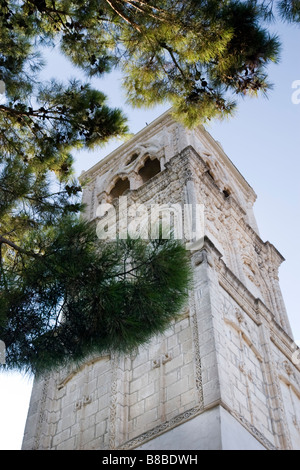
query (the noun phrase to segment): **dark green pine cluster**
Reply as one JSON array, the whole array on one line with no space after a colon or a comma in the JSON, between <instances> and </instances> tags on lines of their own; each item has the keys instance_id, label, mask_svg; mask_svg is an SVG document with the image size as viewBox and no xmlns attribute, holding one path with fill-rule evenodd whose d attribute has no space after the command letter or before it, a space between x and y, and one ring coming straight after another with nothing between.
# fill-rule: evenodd
<instances>
[{"instance_id":1,"label":"dark green pine cluster","mask_svg":"<svg viewBox=\"0 0 300 470\"><path fill-rule=\"evenodd\" d=\"M4 275L5 289L0 298L0 335L7 348L7 367L40 373L69 364L78 364L88 356L111 353L127 353L150 340L153 335L163 332L180 313L186 302L191 277L189 260L185 248L178 241L161 239L150 242L129 239L116 242L98 242L95 228L88 223L75 221L70 217L56 227L40 234L43 238L34 242L39 246L43 246L43 253L20 253L13 268L7 270ZM27 249L31 250L31 240Z\"/></svg>"}]
</instances>

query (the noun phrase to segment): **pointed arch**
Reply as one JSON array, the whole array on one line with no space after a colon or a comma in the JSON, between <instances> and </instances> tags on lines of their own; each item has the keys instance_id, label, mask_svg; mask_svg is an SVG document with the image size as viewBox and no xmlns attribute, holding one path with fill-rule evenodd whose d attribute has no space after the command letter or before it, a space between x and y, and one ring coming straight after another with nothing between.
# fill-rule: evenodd
<instances>
[{"instance_id":1,"label":"pointed arch","mask_svg":"<svg viewBox=\"0 0 300 470\"><path fill-rule=\"evenodd\" d=\"M118 175L109 186L107 192L110 197L112 200L121 196L125 193L124 192L130 189L130 182L127 176L128 175L124 176Z\"/></svg>"},{"instance_id":2,"label":"pointed arch","mask_svg":"<svg viewBox=\"0 0 300 470\"><path fill-rule=\"evenodd\" d=\"M161 166L160 161L157 157L151 158L148 154L145 159L143 161L143 165L139 167L138 172L139 175L142 179L143 184L144 184L155 176L161 172Z\"/></svg>"}]
</instances>

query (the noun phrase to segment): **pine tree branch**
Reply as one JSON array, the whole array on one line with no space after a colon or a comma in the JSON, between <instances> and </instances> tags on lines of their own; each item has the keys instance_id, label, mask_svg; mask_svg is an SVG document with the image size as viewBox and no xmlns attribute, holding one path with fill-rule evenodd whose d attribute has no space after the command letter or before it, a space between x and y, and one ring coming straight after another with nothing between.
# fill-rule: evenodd
<instances>
[{"instance_id":1,"label":"pine tree branch","mask_svg":"<svg viewBox=\"0 0 300 470\"><path fill-rule=\"evenodd\" d=\"M128 274L138 277L133 273L146 266L149 266L153 263L154 255L147 261L144 261L136 266L133 267L127 270L126 269L126 264L127 257L124 257L124 269L122 272L114 274L115 275L109 276L108 275L107 279L113 279L116 277L123 277L125 280Z\"/></svg>"},{"instance_id":2,"label":"pine tree branch","mask_svg":"<svg viewBox=\"0 0 300 470\"><path fill-rule=\"evenodd\" d=\"M64 190L57 192L38 197L33 197L27 194L21 196L22 198L31 202L41 204L48 208L55 209L62 209L60 205L55 203L55 202L51 203L46 200L54 196L60 196L64 194L66 195L68 191ZM2 186L0 186L0 190L14 196L15 194L14 192Z\"/></svg>"},{"instance_id":3,"label":"pine tree branch","mask_svg":"<svg viewBox=\"0 0 300 470\"><path fill-rule=\"evenodd\" d=\"M136 2L128 1L125 3L127 3L137 10L143 14L145 14L148 16L153 18L158 21L162 22L166 21L166 17L164 18L161 17L152 13L152 11L154 7L146 4L143 2ZM157 10L161 13L165 13L165 11L161 9L159 9ZM136 3L140 4L140 6L136 5ZM150 7L150 12L149 10ZM145 9L144 7L145 5Z\"/></svg>"},{"instance_id":4,"label":"pine tree branch","mask_svg":"<svg viewBox=\"0 0 300 470\"><path fill-rule=\"evenodd\" d=\"M168 51L171 57L173 62L176 67L180 72L183 78L186 80L187 78L184 72L181 67L177 61L177 60L174 54L174 50L169 46L165 43L161 43L160 45L166 50Z\"/></svg>"},{"instance_id":5,"label":"pine tree branch","mask_svg":"<svg viewBox=\"0 0 300 470\"><path fill-rule=\"evenodd\" d=\"M0 105L0 111L3 111L9 114L20 116L37 117L35 118L43 119L43 117L47 117L49 119L59 119L64 115L62 114L58 117L59 116L48 115L46 114L51 112L53 108L53 105L50 109L46 109L42 107L38 109L34 110L26 111L12 108L4 105ZM70 120L64 119L68 122L70 122Z\"/></svg>"},{"instance_id":6,"label":"pine tree branch","mask_svg":"<svg viewBox=\"0 0 300 470\"><path fill-rule=\"evenodd\" d=\"M7 245L19 253L24 254L28 256L36 258L40 258L42 256L38 254L30 251L25 250L11 241L2 236L0 236L0 245L5 244Z\"/></svg>"},{"instance_id":7,"label":"pine tree branch","mask_svg":"<svg viewBox=\"0 0 300 470\"><path fill-rule=\"evenodd\" d=\"M157 6L153 5L149 4L151 3L146 3L142 1L136 0L132 0L134 1L128 1L124 3L128 3L131 4L135 3L146 8L150 8L152 11L155 10L156 10L161 13L165 14L166 12L165 10ZM157 18L156 16L155 18Z\"/></svg>"},{"instance_id":8,"label":"pine tree branch","mask_svg":"<svg viewBox=\"0 0 300 470\"><path fill-rule=\"evenodd\" d=\"M119 16L128 24L131 26L133 26L140 34L141 32L141 30L138 25L134 22L127 16L126 16L124 12L122 12L114 5L112 1L108 0L106 0L106 1L115 12ZM121 3L123 2L119 2L117 3Z\"/></svg>"},{"instance_id":9,"label":"pine tree branch","mask_svg":"<svg viewBox=\"0 0 300 470\"><path fill-rule=\"evenodd\" d=\"M4 287L7 292L8 285L7 287L7 282L4 270L3 262L2 251L2 243L0 243L0 281L2 275Z\"/></svg>"},{"instance_id":10,"label":"pine tree branch","mask_svg":"<svg viewBox=\"0 0 300 470\"><path fill-rule=\"evenodd\" d=\"M49 113L53 113L53 107L46 109L42 107L38 109L34 110L27 111L15 109L8 107L4 105L0 105L0 112L2 111L6 113L6 115L18 116L21 120L23 116L44 120L45 119L51 122L52 121L57 121L65 123L72 125L76 124L78 130L86 131L86 127L82 124L75 121L74 118L69 118L66 113L62 113L54 110L58 114L54 115ZM33 129L26 123L27 125L35 136L38 137ZM42 128L39 130L45 135L46 135Z\"/></svg>"},{"instance_id":11,"label":"pine tree branch","mask_svg":"<svg viewBox=\"0 0 300 470\"><path fill-rule=\"evenodd\" d=\"M38 8L37 7L36 2L32 0L27 0L27 3L31 5L42 13L42 12L49 13L54 13L67 16L68 14L69 16L69 12L68 12L61 10L56 9L54 0L52 2L53 8L48 7L45 3Z\"/></svg>"}]
</instances>

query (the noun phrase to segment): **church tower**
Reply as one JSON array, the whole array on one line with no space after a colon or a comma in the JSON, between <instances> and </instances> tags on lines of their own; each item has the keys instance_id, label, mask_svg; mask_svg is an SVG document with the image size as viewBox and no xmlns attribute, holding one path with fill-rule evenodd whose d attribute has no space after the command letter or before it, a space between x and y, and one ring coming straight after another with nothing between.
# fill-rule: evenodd
<instances>
[{"instance_id":1,"label":"church tower","mask_svg":"<svg viewBox=\"0 0 300 470\"><path fill-rule=\"evenodd\" d=\"M255 193L215 140L201 127L191 131L176 123L168 111L80 177L85 182L83 198L86 205L85 217L91 220L98 219L97 208L100 203L112 203L121 196L127 196L128 204L200 204L204 213L204 236L200 245L190 253L194 276L188 304L181 316L164 334L153 338L151 343L126 356L105 356L89 358L80 368L63 369L34 382L22 449L51 449L55 450L90 449L204 450L213 449L300 449L300 355L294 342L279 284L278 273L283 258L272 244L261 240L253 212Z\"/></svg>"}]
</instances>

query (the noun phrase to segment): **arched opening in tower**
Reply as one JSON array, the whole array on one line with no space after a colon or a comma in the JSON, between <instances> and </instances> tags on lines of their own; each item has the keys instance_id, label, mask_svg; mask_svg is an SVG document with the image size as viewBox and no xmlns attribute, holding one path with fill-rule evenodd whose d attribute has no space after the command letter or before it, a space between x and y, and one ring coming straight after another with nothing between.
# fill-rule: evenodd
<instances>
[{"instance_id":1,"label":"arched opening in tower","mask_svg":"<svg viewBox=\"0 0 300 470\"><path fill-rule=\"evenodd\" d=\"M145 183L155 176L156 175L161 172L160 161L156 158L152 160L151 161L150 156L145 162L144 166L139 170L139 174L142 178L143 183Z\"/></svg>"},{"instance_id":2,"label":"arched opening in tower","mask_svg":"<svg viewBox=\"0 0 300 470\"><path fill-rule=\"evenodd\" d=\"M122 196L124 192L128 189L130 189L130 183L127 177L123 179L119 178L118 179L115 184L115 185L111 191L110 190L110 195L112 199L118 198L118 197Z\"/></svg>"}]
</instances>

